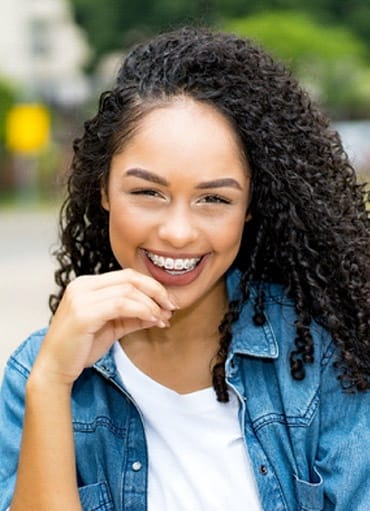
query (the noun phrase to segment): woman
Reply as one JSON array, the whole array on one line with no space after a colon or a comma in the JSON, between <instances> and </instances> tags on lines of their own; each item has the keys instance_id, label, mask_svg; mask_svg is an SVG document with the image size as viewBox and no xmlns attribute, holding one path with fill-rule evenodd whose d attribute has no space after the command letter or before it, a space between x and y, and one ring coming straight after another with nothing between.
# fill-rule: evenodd
<instances>
[{"instance_id":1,"label":"woman","mask_svg":"<svg viewBox=\"0 0 370 511\"><path fill-rule=\"evenodd\" d=\"M52 320L48 329L32 335L9 360L5 373L1 405L1 511L38 510L225 510L362 510L370 508L369 462L369 349L368 220L363 193L337 135L286 70L248 40L198 29L184 29L158 37L132 50L123 63L115 87L101 97L98 114L85 124L84 135L76 141L67 199L62 214L62 234L56 278L60 293L51 297Z\"/></svg>"}]
</instances>

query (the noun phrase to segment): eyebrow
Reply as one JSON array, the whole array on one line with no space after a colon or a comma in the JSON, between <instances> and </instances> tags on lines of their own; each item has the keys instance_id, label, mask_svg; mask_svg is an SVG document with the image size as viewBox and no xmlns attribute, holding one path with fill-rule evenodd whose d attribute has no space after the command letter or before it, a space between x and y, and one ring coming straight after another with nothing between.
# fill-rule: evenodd
<instances>
[{"instance_id":1,"label":"eyebrow","mask_svg":"<svg viewBox=\"0 0 370 511\"><path fill-rule=\"evenodd\" d=\"M138 168L133 168L126 171L126 176L132 176L140 178L151 182L157 184L164 186L169 186L169 182L165 179L158 175L147 170ZM232 178L222 178L218 179L205 182L201 182L196 185L195 189L202 189L217 188L228 187L235 188L241 190L242 189L238 181Z\"/></svg>"},{"instance_id":2,"label":"eyebrow","mask_svg":"<svg viewBox=\"0 0 370 511\"><path fill-rule=\"evenodd\" d=\"M165 179L153 173L143 169L135 168L134 168L127 170L126 175L127 176L132 176L140 178L154 183L157 184L165 186L169 186L169 182Z\"/></svg>"},{"instance_id":3,"label":"eyebrow","mask_svg":"<svg viewBox=\"0 0 370 511\"><path fill-rule=\"evenodd\" d=\"M239 183L235 179L231 178L223 178L219 179L206 182L202 182L197 185L196 188L199 189L217 188L228 187L236 188L240 190L242 190L242 189Z\"/></svg>"}]
</instances>

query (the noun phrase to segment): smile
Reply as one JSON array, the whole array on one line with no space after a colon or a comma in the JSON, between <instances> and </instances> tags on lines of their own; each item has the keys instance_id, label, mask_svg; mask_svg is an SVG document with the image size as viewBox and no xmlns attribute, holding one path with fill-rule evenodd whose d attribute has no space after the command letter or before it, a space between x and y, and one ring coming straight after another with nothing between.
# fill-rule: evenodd
<instances>
[{"instance_id":1,"label":"smile","mask_svg":"<svg viewBox=\"0 0 370 511\"><path fill-rule=\"evenodd\" d=\"M152 252L146 251L148 257L154 265L160 268L163 268L171 273L176 274L179 272L185 273L194 270L200 261L202 257L192 258L176 258L166 257L160 256Z\"/></svg>"}]
</instances>

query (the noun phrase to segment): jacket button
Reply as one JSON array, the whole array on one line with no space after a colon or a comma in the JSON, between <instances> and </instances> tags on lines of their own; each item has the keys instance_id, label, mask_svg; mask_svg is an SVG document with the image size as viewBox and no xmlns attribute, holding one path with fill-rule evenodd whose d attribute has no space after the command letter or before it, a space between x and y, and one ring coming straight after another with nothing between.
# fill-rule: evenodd
<instances>
[{"instance_id":1,"label":"jacket button","mask_svg":"<svg viewBox=\"0 0 370 511\"><path fill-rule=\"evenodd\" d=\"M137 471L141 470L142 466L142 463L138 461L135 461L132 465L132 469L133 471Z\"/></svg>"},{"instance_id":2,"label":"jacket button","mask_svg":"<svg viewBox=\"0 0 370 511\"><path fill-rule=\"evenodd\" d=\"M268 469L267 469L266 465L262 465L264 464L260 465L259 470L262 475L266 475L268 473Z\"/></svg>"}]
</instances>

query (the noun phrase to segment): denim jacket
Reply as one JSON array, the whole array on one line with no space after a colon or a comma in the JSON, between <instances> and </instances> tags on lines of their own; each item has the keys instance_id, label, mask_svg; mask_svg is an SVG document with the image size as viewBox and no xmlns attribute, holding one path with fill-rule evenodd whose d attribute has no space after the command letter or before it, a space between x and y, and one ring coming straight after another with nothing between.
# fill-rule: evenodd
<instances>
[{"instance_id":1,"label":"denim jacket","mask_svg":"<svg viewBox=\"0 0 370 511\"><path fill-rule=\"evenodd\" d=\"M254 326L252 299L245 304L239 319L234 325L232 342L226 364L227 380L240 399L239 419L254 470L264 511L370 511L370 393L346 393L341 390L333 364L336 352L329 335L315 323L311 326L315 351L315 362L307 365L306 378L302 381L293 380L290 374L289 355L295 336L295 308L280 285L267 285L266 290L266 323L262 326ZM72 396L73 425L75 442L78 484L83 511L145 511L147 507L147 489L148 455L141 414L118 376L112 355L111 350L92 367L85 370L74 384ZM14 489L23 417L25 384L45 333L42 329L28 338L9 359L5 371L0 400L0 511L5 511L10 504ZM235 272L228 277L228 293L234 298L238 288L238 276Z\"/></svg>"}]
</instances>

